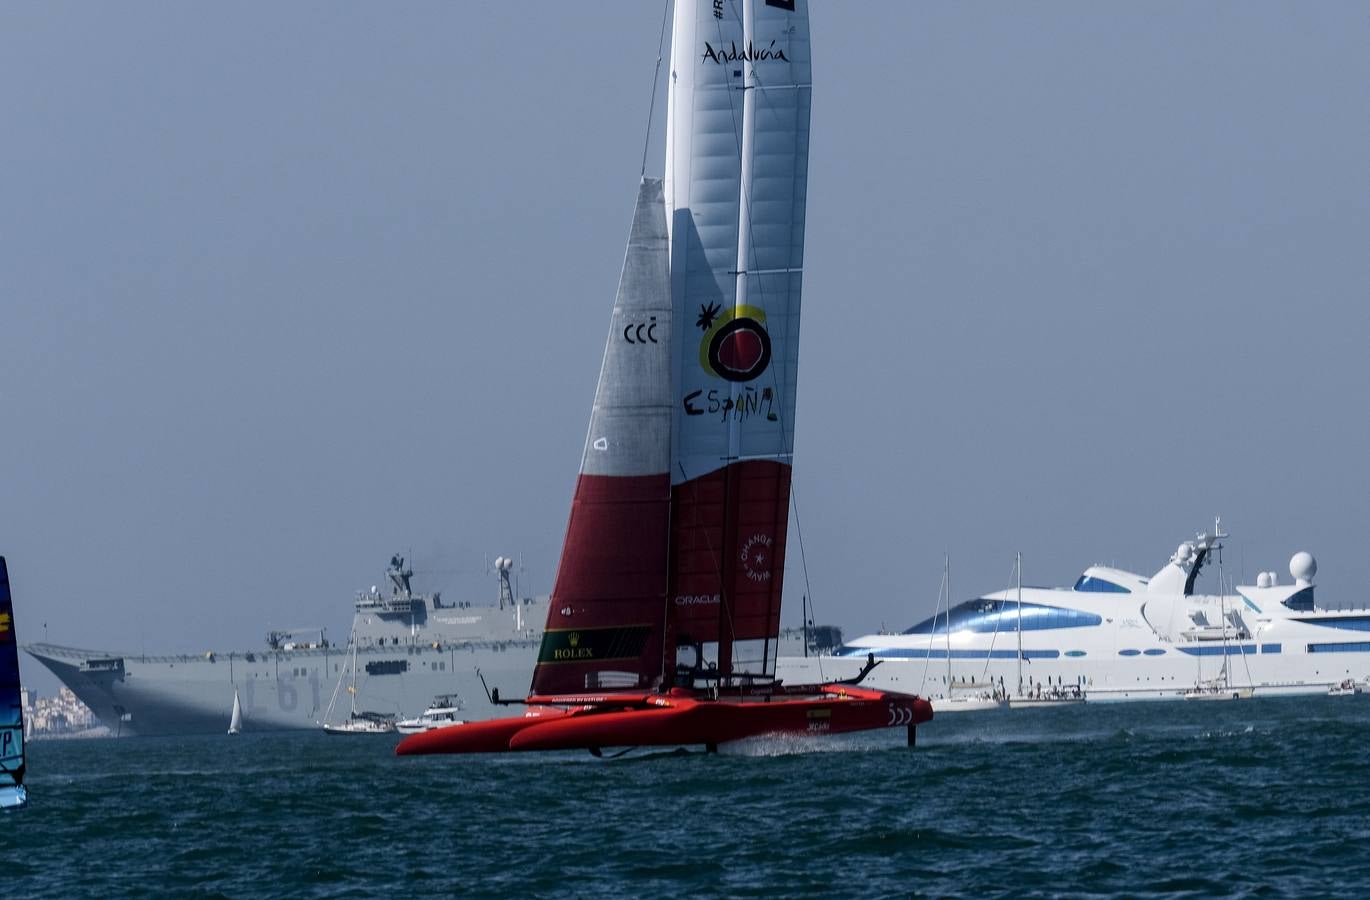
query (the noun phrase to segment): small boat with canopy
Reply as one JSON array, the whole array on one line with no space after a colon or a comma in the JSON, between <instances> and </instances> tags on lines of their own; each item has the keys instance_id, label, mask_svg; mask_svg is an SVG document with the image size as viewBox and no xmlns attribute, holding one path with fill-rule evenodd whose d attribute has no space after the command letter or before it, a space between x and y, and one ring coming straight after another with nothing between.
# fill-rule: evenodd
<instances>
[{"instance_id":1,"label":"small boat with canopy","mask_svg":"<svg viewBox=\"0 0 1370 900\"><path fill-rule=\"evenodd\" d=\"M704 746L774 733L820 735L898 726L907 728L909 743L933 710L922 697L860 686L870 667L845 683L786 685L775 677L791 496L811 97L808 0L677 0L672 29L664 179L641 179L567 530L530 693L519 700L491 699L526 706L524 716L455 725L405 737L396 748L401 755L623 747Z\"/></svg>"}]
</instances>

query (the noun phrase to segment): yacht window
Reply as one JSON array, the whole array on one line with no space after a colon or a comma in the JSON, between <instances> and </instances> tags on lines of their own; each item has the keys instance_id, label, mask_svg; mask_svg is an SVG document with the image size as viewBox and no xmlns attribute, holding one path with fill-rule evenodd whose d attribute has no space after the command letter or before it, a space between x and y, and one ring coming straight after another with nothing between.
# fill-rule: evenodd
<instances>
[{"instance_id":1,"label":"yacht window","mask_svg":"<svg viewBox=\"0 0 1370 900\"><path fill-rule=\"evenodd\" d=\"M1307 645L1307 653L1340 652L1355 652L1359 653L1370 652L1370 642L1353 642L1349 643L1312 643Z\"/></svg>"},{"instance_id":2,"label":"yacht window","mask_svg":"<svg viewBox=\"0 0 1370 900\"><path fill-rule=\"evenodd\" d=\"M928 619L906 630L904 634L944 634L948 631L969 631L979 633L1014 632L1017 628L1019 617L1016 603L1012 601L977 599L960 604L951 609L949 617L944 613ZM1023 631L1096 626L1102 624L1102 618L1095 614L1077 610L1030 603L1023 603L1021 618Z\"/></svg>"},{"instance_id":3,"label":"yacht window","mask_svg":"<svg viewBox=\"0 0 1370 900\"><path fill-rule=\"evenodd\" d=\"M1132 593L1129 589L1108 580L1095 576L1081 575L1072 589L1078 592L1121 593L1125 594Z\"/></svg>"},{"instance_id":4,"label":"yacht window","mask_svg":"<svg viewBox=\"0 0 1370 900\"><path fill-rule=\"evenodd\" d=\"M1297 592L1282 602L1284 606L1292 610L1305 612L1314 610L1313 587L1307 587Z\"/></svg>"}]
</instances>

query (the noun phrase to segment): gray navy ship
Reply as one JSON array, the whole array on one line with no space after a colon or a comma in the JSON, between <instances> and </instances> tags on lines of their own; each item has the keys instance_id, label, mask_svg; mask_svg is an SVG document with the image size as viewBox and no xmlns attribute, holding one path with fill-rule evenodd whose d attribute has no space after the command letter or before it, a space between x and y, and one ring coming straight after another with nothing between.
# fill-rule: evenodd
<instances>
[{"instance_id":1,"label":"gray navy ship","mask_svg":"<svg viewBox=\"0 0 1370 900\"><path fill-rule=\"evenodd\" d=\"M478 720L498 715L502 709L486 701L485 684L510 696L521 696L530 682L547 614L547 597L514 597L508 559L496 560L500 596L490 605L443 601L439 593L414 593L411 586L412 571L400 556L393 556L387 574L389 593L374 588L358 594L347 646L331 646L321 632L270 632L263 650L164 656L86 650L38 642L22 648L54 673L116 735L225 733L236 695L240 698L243 731L319 728L340 679L351 674L354 647L357 703L370 711L398 718L416 717L439 694L461 697L463 719Z\"/></svg>"}]
</instances>

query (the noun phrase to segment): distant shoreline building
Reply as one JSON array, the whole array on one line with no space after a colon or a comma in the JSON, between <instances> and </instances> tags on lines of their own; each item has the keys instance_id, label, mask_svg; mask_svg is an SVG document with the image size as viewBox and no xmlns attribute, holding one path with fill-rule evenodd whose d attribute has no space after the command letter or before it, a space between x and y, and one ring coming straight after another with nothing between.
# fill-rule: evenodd
<instances>
[{"instance_id":1,"label":"distant shoreline building","mask_svg":"<svg viewBox=\"0 0 1370 900\"><path fill-rule=\"evenodd\" d=\"M102 734L106 732L92 712L69 688L62 687L56 696L48 698L38 697L32 689L21 690L21 702L25 724L26 738L39 739L49 737Z\"/></svg>"}]
</instances>

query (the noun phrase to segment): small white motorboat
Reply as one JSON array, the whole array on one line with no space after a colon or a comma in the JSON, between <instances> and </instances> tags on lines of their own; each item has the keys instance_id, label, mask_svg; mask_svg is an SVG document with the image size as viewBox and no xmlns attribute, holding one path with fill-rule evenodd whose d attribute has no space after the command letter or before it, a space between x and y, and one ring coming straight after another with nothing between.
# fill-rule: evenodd
<instances>
[{"instance_id":1,"label":"small white motorboat","mask_svg":"<svg viewBox=\"0 0 1370 900\"><path fill-rule=\"evenodd\" d=\"M402 720L396 723L396 729L402 734L413 734L457 724L463 724L465 720L458 715L464 704L458 695L438 695L422 714L415 718Z\"/></svg>"},{"instance_id":2,"label":"small white motorboat","mask_svg":"<svg viewBox=\"0 0 1370 900\"><path fill-rule=\"evenodd\" d=\"M1346 679L1341 682L1330 687L1328 691L1328 696L1355 696L1361 694L1363 690L1362 686L1353 679Z\"/></svg>"}]
</instances>

